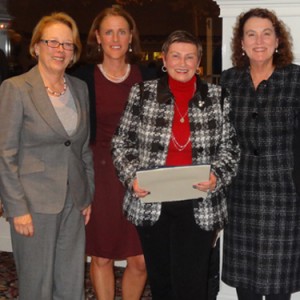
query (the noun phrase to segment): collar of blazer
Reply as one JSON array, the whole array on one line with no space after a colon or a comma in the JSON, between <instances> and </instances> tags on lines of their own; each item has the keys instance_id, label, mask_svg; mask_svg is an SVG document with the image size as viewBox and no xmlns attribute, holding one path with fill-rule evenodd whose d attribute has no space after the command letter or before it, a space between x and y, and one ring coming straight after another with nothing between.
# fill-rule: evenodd
<instances>
[{"instance_id":1,"label":"collar of blazer","mask_svg":"<svg viewBox=\"0 0 300 300\"><path fill-rule=\"evenodd\" d=\"M37 110L46 123L56 132L60 135L65 137L69 137L69 136L58 118L54 108L49 100L49 97L44 87L44 83L41 76L37 66L35 66L27 73L26 80L27 84L31 87L28 90L32 101L34 104ZM79 101L75 95L78 93L74 93L72 85L69 80L68 75L65 75L68 87L74 99L78 114L78 124L80 123L81 113L81 109Z\"/></svg>"}]
</instances>

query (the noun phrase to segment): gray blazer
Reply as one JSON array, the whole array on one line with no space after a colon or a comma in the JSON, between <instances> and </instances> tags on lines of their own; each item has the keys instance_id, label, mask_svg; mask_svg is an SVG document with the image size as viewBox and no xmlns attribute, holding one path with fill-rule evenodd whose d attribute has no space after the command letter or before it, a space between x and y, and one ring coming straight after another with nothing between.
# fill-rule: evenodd
<instances>
[{"instance_id":1,"label":"gray blazer","mask_svg":"<svg viewBox=\"0 0 300 300\"><path fill-rule=\"evenodd\" d=\"M85 82L65 74L67 84L74 99L78 114L78 125L74 134L69 136L58 118L46 92L39 70L36 66L28 72L19 76L11 78L3 82L0 88L0 198L3 202L6 217L13 217L23 215L31 212L55 214L62 210L68 190L70 192L77 208L81 210L90 204L94 189L94 177L92 155L88 145L89 135L88 91Z\"/></svg>"}]
</instances>

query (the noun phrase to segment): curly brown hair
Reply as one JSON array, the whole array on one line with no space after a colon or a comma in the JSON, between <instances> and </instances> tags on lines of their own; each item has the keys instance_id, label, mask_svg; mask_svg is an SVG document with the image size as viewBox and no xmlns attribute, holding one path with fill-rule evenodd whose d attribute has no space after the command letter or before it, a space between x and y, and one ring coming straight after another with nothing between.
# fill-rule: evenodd
<instances>
[{"instance_id":1,"label":"curly brown hair","mask_svg":"<svg viewBox=\"0 0 300 300\"><path fill-rule=\"evenodd\" d=\"M231 57L233 65L239 68L244 68L249 66L250 62L248 56L244 54L241 44L244 34L244 26L248 19L255 17L266 19L270 20L273 25L278 42L277 52L274 53L273 58L273 63L275 67L283 67L289 64L291 64L294 58L292 50L292 38L288 29L286 25L280 20L278 18L275 13L269 10L261 8L255 8L239 15L236 22L235 26L233 30L233 37L231 43L232 55Z\"/></svg>"},{"instance_id":2,"label":"curly brown hair","mask_svg":"<svg viewBox=\"0 0 300 300\"><path fill-rule=\"evenodd\" d=\"M99 29L104 18L108 16L120 16L124 18L127 22L130 30L132 34L132 40L131 44L132 52L127 51L126 58L126 63L135 63L140 59L141 55L141 50L139 37L138 32L135 21L131 15L127 11L122 8L118 6L114 6L110 8L106 8L97 15L92 24L88 35L87 42L87 58L90 63L103 63L103 51L98 51L98 45L95 31Z\"/></svg>"}]
</instances>

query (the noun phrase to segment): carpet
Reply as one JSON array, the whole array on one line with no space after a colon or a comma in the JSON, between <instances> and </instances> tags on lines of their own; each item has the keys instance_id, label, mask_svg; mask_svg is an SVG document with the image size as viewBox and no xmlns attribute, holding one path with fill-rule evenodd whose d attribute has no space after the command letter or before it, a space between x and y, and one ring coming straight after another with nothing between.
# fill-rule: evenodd
<instances>
[{"instance_id":1,"label":"carpet","mask_svg":"<svg viewBox=\"0 0 300 300\"><path fill-rule=\"evenodd\" d=\"M17 280L16 272L12 252L0 252L0 300L13 299L17 299L18 295ZM86 300L96 300L91 283L89 276L89 262L86 265L85 288L86 286ZM120 267L115 267L116 285L116 295L115 300L121 300L121 279L123 274L124 268ZM141 300L150 300L152 299L150 290L149 285L146 285L143 295Z\"/></svg>"}]
</instances>

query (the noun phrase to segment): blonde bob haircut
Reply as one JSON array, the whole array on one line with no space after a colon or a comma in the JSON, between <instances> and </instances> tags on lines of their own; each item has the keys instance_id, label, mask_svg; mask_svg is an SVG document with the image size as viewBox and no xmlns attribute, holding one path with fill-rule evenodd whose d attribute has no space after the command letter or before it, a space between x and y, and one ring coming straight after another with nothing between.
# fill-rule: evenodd
<instances>
[{"instance_id":1,"label":"blonde bob haircut","mask_svg":"<svg viewBox=\"0 0 300 300\"><path fill-rule=\"evenodd\" d=\"M32 36L30 44L29 49L30 54L33 58L38 59L34 49L36 44L39 43L42 38L45 28L50 25L56 23L60 23L64 24L70 28L72 32L74 46L74 54L73 59L70 63L68 67L70 67L74 64L79 60L81 54L82 46L78 29L75 21L68 14L61 12L55 12L49 15L42 17L35 27Z\"/></svg>"}]
</instances>

